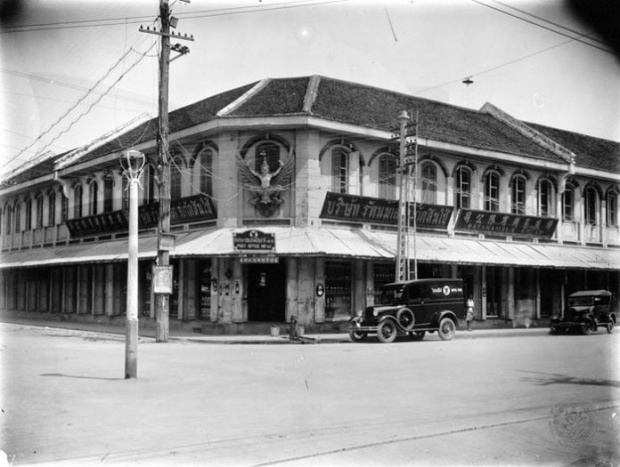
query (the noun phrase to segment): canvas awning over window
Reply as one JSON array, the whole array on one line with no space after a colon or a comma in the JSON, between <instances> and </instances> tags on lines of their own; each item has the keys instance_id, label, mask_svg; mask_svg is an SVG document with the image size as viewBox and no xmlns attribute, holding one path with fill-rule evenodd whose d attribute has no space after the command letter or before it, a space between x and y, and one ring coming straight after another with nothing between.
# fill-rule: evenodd
<instances>
[{"instance_id":1,"label":"canvas awning over window","mask_svg":"<svg viewBox=\"0 0 620 467\"><path fill-rule=\"evenodd\" d=\"M278 227L266 227L258 230L276 236L273 251L240 251L235 248L232 234L252 230L248 228L236 229L232 228L186 232L176 235L175 247L169 252L173 258L273 255L280 257L293 256L314 256L393 261L396 253L397 233L392 231L381 231L362 229ZM419 234L414 238L412 234L409 239L410 258L414 256L414 242L417 261L469 265L497 265L571 269L620 270L620 249L585 247L537 243L510 242L472 238L433 236ZM104 242L70 245L53 248L43 248L5 252L0 255L0 268L41 266L67 264L121 261L127 260L127 239ZM139 257L143 259L156 257L157 239L153 235L145 237L141 235L139 243Z\"/></svg>"}]
</instances>

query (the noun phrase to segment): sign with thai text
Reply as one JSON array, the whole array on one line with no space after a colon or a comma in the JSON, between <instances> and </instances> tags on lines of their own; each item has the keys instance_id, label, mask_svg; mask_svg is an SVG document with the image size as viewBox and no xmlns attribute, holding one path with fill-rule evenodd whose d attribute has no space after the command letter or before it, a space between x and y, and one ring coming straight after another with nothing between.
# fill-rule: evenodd
<instances>
[{"instance_id":1,"label":"sign with thai text","mask_svg":"<svg viewBox=\"0 0 620 467\"><path fill-rule=\"evenodd\" d=\"M267 233L257 230L250 230L243 232L233 234L233 240L234 248L238 250L271 251L275 249L275 234Z\"/></svg>"},{"instance_id":2,"label":"sign with thai text","mask_svg":"<svg viewBox=\"0 0 620 467\"><path fill-rule=\"evenodd\" d=\"M325 200L320 217L326 219L390 225L398 225L398 212L399 202L395 200L388 200L379 198L367 197L327 192ZM416 211L415 215L417 228L447 229L453 210L453 206L445 206L416 203ZM408 203L410 224L413 225L413 203Z\"/></svg>"},{"instance_id":3,"label":"sign with thai text","mask_svg":"<svg viewBox=\"0 0 620 467\"><path fill-rule=\"evenodd\" d=\"M462 209L458 212L455 228L456 231L466 231L489 234L513 235L520 236L545 237L550 238L554 233L559 219L531 216L494 212Z\"/></svg>"},{"instance_id":4,"label":"sign with thai text","mask_svg":"<svg viewBox=\"0 0 620 467\"><path fill-rule=\"evenodd\" d=\"M153 279L152 283L153 285L153 292L157 294L172 294L173 290L173 266L153 266L152 275Z\"/></svg>"},{"instance_id":5,"label":"sign with thai text","mask_svg":"<svg viewBox=\"0 0 620 467\"><path fill-rule=\"evenodd\" d=\"M259 255L255 256L246 256L240 257L240 263L249 264L276 264L279 262L279 258L277 256L269 255Z\"/></svg>"},{"instance_id":6,"label":"sign with thai text","mask_svg":"<svg viewBox=\"0 0 620 467\"><path fill-rule=\"evenodd\" d=\"M204 220L210 220L217 219L217 213L210 197L202 195L196 195L171 201L170 212L170 220L171 224L176 224ZM141 228L146 228L158 225L159 211L159 202L144 205L139 207L139 224Z\"/></svg>"},{"instance_id":7,"label":"sign with thai text","mask_svg":"<svg viewBox=\"0 0 620 467\"><path fill-rule=\"evenodd\" d=\"M69 232L72 237L78 237L92 235L99 235L119 231L128 230L128 219L124 211L115 211L97 215L75 219L69 219L66 221Z\"/></svg>"}]
</instances>

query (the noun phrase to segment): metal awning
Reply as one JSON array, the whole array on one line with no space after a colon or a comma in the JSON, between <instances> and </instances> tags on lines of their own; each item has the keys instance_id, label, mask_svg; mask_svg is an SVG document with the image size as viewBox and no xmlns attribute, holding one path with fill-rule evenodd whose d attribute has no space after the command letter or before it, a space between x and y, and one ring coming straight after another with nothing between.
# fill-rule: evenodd
<instances>
[{"instance_id":1,"label":"metal awning","mask_svg":"<svg viewBox=\"0 0 620 467\"><path fill-rule=\"evenodd\" d=\"M118 240L94 243L85 243L47 248L24 249L0 253L0 268L23 267L34 267L83 263L97 263L121 261L126 261L128 256L128 240ZM147 258L156 256L157 241L156 237L145 237L139 239L139 258Z\"/></svg>"},{"instance_id":2,"label":"metal awning","mask_svg":"<svg viewBox=\"0 0 620 467\"><path fill-rule=\"evenodd\" d=\"M275 250L255 252L235 250L232 235L252 229L248 228L230 228L192 231L176 234L175 246L169 253L174 258L275 255L280 257L291 256L317 256L337 258L355 258L373 260L394 260L396 252L397 232L362 229L348 229L332 227L313 228L309 227L274 227L259 228L261 232L275 234ZM410 236L409 243L410 258L414 258L414 249L418 261L468 265L497 265L571 269L620 270L620 249L491 240L482 240L474 238L450 237L419 234L415 237ZM46 266L51 265L121 261L126 260L128 245L125 239L102 242L13 251L0 254L0 268ZM151 235L147 237L141 236L139 242L139 258L152 258L156 256L157 238Z\"/></svg>"}]
</instances>

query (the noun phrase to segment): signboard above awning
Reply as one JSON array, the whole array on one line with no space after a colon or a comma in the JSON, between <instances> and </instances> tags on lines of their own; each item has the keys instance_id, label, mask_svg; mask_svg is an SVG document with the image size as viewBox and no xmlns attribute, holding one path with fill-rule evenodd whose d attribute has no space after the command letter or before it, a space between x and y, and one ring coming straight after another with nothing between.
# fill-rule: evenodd
<instances>
[{"instance_id":1,"label":"signboard above awning","mask_svg":"<svg viewBox=\"0 0 620 467\"><path fill-rule=\"evenodd\" d=\"M395 200L389 200L377 198L327 192L320 217L326 219L374 224L397 225L399 213L399 202ZM447 229L453 210L452 206L415 203L415 216L417 228L438 229ZM408 202L410 225L413 225L414 204Z\"/></svg>"},{"instance_id":2,"label":"signboard above awning","mask_svg":"<svg viewBox=\"0 0 620 467\"><path fill-rule=\"evenodd\" d=\"M455 227L455 231L466 231L478 233L508 235L534 237L549 238L553 237L559 219L503 213L496 212L461 209L458 214Z\"/></svg>"}]
</instances>

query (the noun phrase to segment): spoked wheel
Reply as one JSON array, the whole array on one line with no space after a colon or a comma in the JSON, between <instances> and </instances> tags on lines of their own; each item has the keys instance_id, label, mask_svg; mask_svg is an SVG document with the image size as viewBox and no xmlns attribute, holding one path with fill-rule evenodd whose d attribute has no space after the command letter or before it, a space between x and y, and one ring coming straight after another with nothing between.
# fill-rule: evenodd
<instances>
[{"instance_id":1,"label":"spoked wheel","mask_svg":"<svg viewBox=\"0 0 620 467\"><path fill-rule=\"evenodd\" d=\"M614 326L614 322L610 320L606 325L606 329L607 333L611 334L613 332Z\"/></svg>"},{"instance_id":2,"label":"spoked wheel","mask_svg":"<svg viewBox=\"0 0 620 467\"><path fill-rule=\"evenodd\" d=\"M582 327L582 333L585 335L589 335L593 333L596 329L596 325L594 321L591 319L586 319Z\"/></svg>"},{"instance_id":3,"label":"spoked wheel","mask_svg":"<svg viewBox=\"0 0 620 467\"><path fill-rule=\"evenodd\" d=\"M363 332L359 332L354 330L349 330L349 334L350 338L353 342L358 343L366 341L368 337L368 334Z\"/></svg>"},{"instance_id":4,"label":"spoked wheel","mask_svg":"<svg viewBox=\"0 0 620 467\"><path fill-rule=\"evenodd\" d=\"M377 332L377 336L380 342L385 343L393 343L397 336L397 330L396 325L392 320L387 320L382 322L378 325Z\"/></svg>"},{"instance_id":5,"label":"spoked wheel","mask_svg":"<svg viewBox=\"0 0 620 467\"><path fill-rule=\"evenodd\" d=\"M456 328L454 323L451 319L446 317L441 320L439 324L438 334L442 340L450 340L454 337Z\"/></svg>"},{"instance_id":6,"label":"spoked wheel","mask_svg":"<svg viewBox=\"0 0 620 467\"><path fill-rule=\"evenodd\" d=\"M402 328L406 331L410 331L414 326L415 322L415 318L413 312L407 308L403 308L398 311L396 318Z\"/></svg>"},{"instance_id":7,"label":"spoked wheel","mask_svg":"<svg viewBox=\"0 0 620 467\"><path fill-rule=\"evenodd\" d=\"M426 332L427 331L415 331L409 333L409 338L410 336L411 340L418 341L420 341L424 339Z\"/></svg>"}]
</instances>

